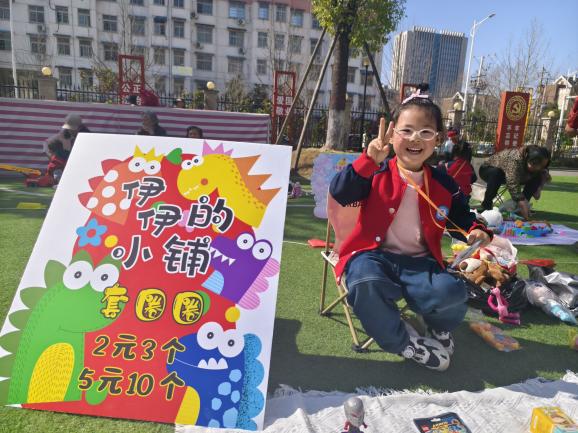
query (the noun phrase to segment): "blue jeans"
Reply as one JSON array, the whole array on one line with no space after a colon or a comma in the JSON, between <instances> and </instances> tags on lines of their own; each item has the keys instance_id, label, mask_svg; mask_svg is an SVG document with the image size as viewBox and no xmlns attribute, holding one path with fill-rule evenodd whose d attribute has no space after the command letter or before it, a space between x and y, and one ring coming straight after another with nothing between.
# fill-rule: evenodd
<instances>
[{"instance_id":1,"label":"blue jeans","mask_svg":"<svg viewBox=\"0 0 578 433\"><path fill-rule=\"evenodd\" d=\"M428 326L439 331L451 331L463 321L467 310L467 291L464 283L443 270L436 260L430 256L420 257L413 257L395 254L377 249L360 253L349 260L345 270L345 275L348 292L347 300L369 336L373 337L380 347L386 352L399 353L408 345L409 336L400 318L400 312L395 303L403 297L414 312L421 315Z\"/></svg>"}]
</instances>

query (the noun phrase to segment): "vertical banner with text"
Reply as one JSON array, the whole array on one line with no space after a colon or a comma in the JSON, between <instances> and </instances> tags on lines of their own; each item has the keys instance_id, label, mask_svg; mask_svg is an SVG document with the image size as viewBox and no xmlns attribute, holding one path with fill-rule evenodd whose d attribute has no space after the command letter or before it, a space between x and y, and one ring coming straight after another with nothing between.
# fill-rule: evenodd
<instances>
[{"instance_id":1,"label":"vertical banner with text","mask_svg":"<svg viewBox=\"0 0 578 433\"><path fill-rule=\"evenodd\" d=\"M112 417L225 428L261 429L263 424L291 155L290 147L177 138L94 134L82 134L77 140L0 335L0 402L29 408Z\"/></svg>"},{"instance_id":2,"label":"vertical banner with text","mask_svg":"<svg viewBox=\"0 0 578 433\"><path fill-rule=\"evenodd\" d=\"M517 92L503 92L501 96L500 112L498 122L497 129L496 152L508 148L521 147L524 143L524 137L530 97L529 93Z\"/></svg>"}]
</instances>

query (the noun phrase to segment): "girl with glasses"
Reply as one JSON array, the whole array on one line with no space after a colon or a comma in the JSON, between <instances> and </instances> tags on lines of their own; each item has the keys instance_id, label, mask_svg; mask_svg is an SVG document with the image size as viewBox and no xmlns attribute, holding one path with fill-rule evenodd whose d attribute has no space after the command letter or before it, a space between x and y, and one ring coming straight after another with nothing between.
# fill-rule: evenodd
<instances>
[{"instance_id":1,"label":"girl with glasses","mask_svg":"<svg viewBox=\"0 0 578 433\"><path fill-rule=\"evenodd\" d=\"M454 344L451 332L463 321L467 308L466 285L445 270L441 248L441 239L445 228L454 236L472 243L478 240L484 245L490 242L491 233L475 220L475 214L470 212L465 196L453 179L445 173L425 163L445 135L440 108L418 91L401 104L387 129L382 118L378 137L370 142L365 152L332 179L330 193L343 207L360 202L360 214L354 230L341 246L339 260L335 268L337 279L345 277L348 290L347 299L369 336L373 337L383 350L401 355L431 369L442 371L448 368ZM403 296L411 309L422 316L428 328L428 336L420 336L402 322L396 303ZM395 157L387 158L391 146L395 152Z\"/></svg>"}]
</instances>

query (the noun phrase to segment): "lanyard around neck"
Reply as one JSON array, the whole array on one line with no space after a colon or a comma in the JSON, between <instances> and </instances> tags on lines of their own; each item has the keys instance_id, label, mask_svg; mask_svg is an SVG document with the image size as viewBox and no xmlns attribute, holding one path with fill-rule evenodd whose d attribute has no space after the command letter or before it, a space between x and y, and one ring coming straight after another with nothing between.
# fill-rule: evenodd
<instances>
[{"instance_id":1,"label":"lanyard around neck","mask_svg":"<svg viewBox=\"0 0 578 433\"><path fill-rule=\"evenodd\" d=\"M425 194L419 185L418 186L412 178L408 171L404 169L398 165L399 170L403 173L406 179L411 185L424 199L430 206L429 209L430 216L435 225L439 228L460 233L467 238L468 234L449 218L449 217L445 212L441 211L437 205L433 202L429 196L429 187L428 178L427 174L424 168L424 180ZM456 229L451 229L440 225L432 213L432 207L436 210L438 214L443 216L445 219L456 227Z\"/></svg>"}]
</instances>

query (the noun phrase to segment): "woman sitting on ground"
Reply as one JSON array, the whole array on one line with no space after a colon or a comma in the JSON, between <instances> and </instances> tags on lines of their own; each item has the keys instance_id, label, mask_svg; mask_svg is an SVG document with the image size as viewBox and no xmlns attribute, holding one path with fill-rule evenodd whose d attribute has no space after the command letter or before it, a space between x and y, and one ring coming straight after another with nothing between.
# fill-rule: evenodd
<instances>
[{"instance_id":1,"label":"woman sitting on ground","mask_svg":"<svg viewBox=\"0 0 578 433\"><path fill-rule=\"evenodd\" d=\"M532 197L539 200L541 187L551 179L547 169L551 160L551 154L547 148L534 145L524 146L526 147L506 149L491 156L487 161L483 163L479 170L480 177L487 183L487 187L480 211L492 209L493 201L496 196L501 185L505 183L512 198L518 205L522 217L528 220L530 208L529 202Z\"/></svg>"}]
</instances>

